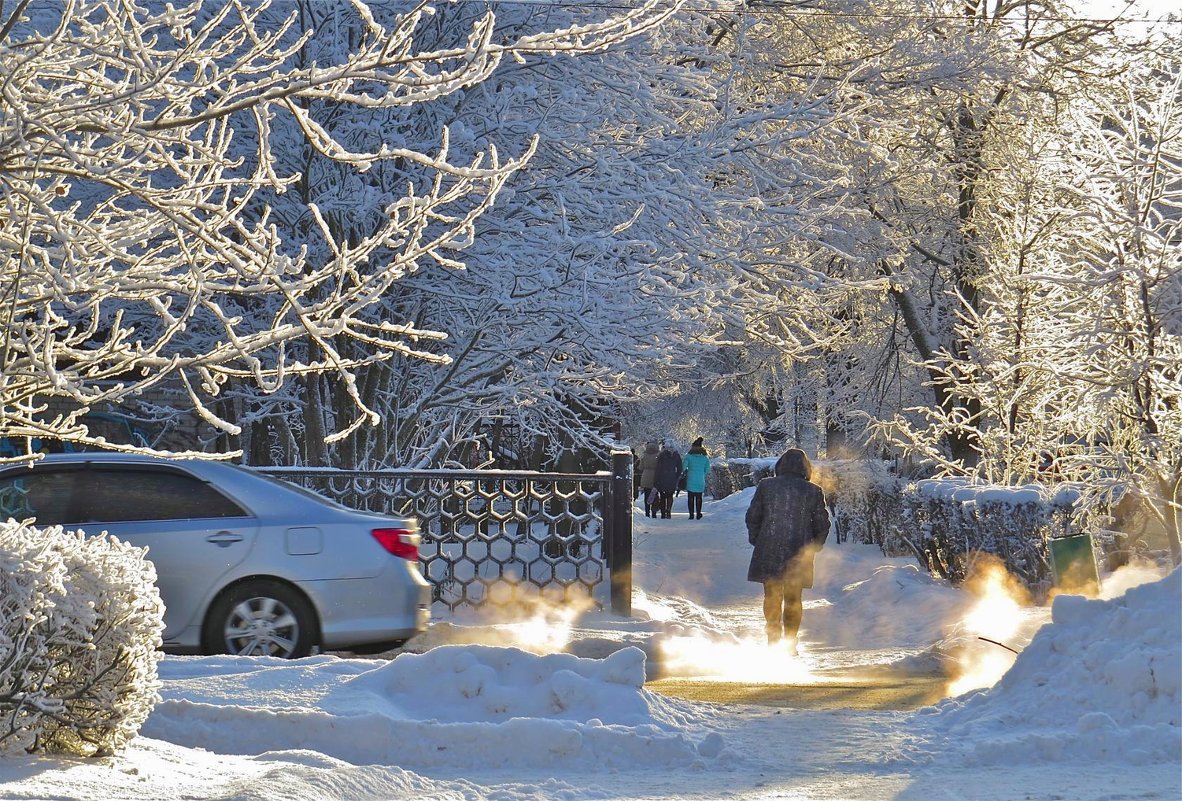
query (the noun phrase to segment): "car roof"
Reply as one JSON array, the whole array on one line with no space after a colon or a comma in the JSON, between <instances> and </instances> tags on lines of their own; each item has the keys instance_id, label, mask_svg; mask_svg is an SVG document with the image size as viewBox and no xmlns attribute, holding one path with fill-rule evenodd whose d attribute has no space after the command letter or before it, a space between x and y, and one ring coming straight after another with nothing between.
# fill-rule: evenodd
<instances>
[{"instance_id":1,"label":"car roof","mask_svg":"<svg viewBox=\"0 0 1182 801\"><path fill-rule=\"evenodd\" d=\"M181 458L167 458L145 454L116 451L99 451L83 451L68 453L55 453L45 454L38 458L36 463L49 462L80 462L100 460L157 463L190 462L212 462L225 460Z\"/></svg>"}]
</instances>

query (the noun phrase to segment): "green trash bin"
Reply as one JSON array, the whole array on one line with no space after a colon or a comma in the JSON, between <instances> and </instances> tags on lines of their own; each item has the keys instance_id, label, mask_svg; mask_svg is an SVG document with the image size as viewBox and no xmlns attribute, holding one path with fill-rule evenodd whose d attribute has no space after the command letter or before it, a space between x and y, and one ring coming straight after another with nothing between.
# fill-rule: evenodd
<instances>
[{"instance_id":1,"label":"green trash bin","mask_svg":"<svg viewBox=\"0 0 1182 801\"><path fill-rule=\"evenodd\" d=\"M1081 534L1072 536L1055 538L1048 541L1054 587L1066 593L1095 596L1099 594L1100 584L1098 572L1092 546L1092 538L1090 534Z\"/></svg>"}]
</instances>

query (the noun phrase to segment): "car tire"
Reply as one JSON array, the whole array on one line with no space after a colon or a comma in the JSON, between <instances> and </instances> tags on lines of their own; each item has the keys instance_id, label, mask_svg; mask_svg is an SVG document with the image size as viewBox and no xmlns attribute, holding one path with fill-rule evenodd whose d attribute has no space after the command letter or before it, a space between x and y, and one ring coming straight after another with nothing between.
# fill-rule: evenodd
<instances>
[{"instance_id":1,"label":"car tire","mask_svg":"<svg viewBox=\"0 0 1182 801\"><path fill-rule=\"evenodd\" d=\"M222 594L212 605L204 626L203 649L208 654L256 655L295 658L307 656L318 641L317 617L310 603L299 591L280 582L259 580L237 585Z\"/></svg>"}]
</instances>

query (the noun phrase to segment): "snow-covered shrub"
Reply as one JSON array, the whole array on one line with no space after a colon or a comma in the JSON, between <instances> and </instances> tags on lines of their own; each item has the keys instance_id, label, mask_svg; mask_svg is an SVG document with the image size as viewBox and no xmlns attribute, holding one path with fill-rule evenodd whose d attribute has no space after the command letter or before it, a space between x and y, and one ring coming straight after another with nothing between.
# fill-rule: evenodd
<instances>
[{"instance_id":1,"label":"snow-covered shrub","mask_svg":"<svg viewBox=\"0 0 1182 801\"><path fill-rule=\"evenodd\" d=\"M724 498L747 487L753 486L752 469L751 464L734 462L720 459L712 459L711 468L706 477L706 495L713 499L719 499ZM638 475L635 480L640 480Z\"/></svg>"},{"instance_id":2,"label":"snow-covered shrub","mask_svg":"<svg viewBox=\"0 0 1182 801\"><path fill-rule=\"evenodd\" d=\"M154 566L144 558L147 552L107 536L86 537L54 527L41 529L11 520L0 524L0 751L35 750L91 755L118 750L135 735L158 699L157 666L163 626L163 607L156 587Z\"/></svg>"},{"instance_id":3,"label":"snow-covered shrub","mask_svg":"<svg viewBox=\"0 0 1182 801\"><path fill-rule=\"evenodd\" d=\"M970 575L975 554L986 553L1000 557L1009 572L1032 589L1046 589L1050 573L1047 539L1074 533L1071 511L1074 494L1070 491L1053 492L1044 486L1031 485L1011 487L975 483L960 479L930 479L907 484L900 494L901 512L899 524L891 534L888 544L893 550L903 547L911 552L934 574L956 583Z\"/></svg>"}]
</instances>

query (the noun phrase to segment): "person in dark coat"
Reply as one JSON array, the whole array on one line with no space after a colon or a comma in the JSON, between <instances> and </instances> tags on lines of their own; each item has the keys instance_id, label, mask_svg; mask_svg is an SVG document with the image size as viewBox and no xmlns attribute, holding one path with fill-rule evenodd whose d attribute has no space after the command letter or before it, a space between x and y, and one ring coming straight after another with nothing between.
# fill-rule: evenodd
<instances>
[{"instance_id":1,"label":"person in dark coat","mask_svg":"<svg viewBox=\"0 0 1182 801\"><path fill-rule=\"evenodd\" d=\"M791 653L796 654L796 641L802 615L802 590L812 586L814 557L827 538L830 522L822 488L810 482L813 468L804 452L794 448L784 453L776 463L774 476L764 479L758 484L745 518L750 542L754 547L747 580L764 584L764 613L768 643L775 644L786 638Z\"/></svg>"},{"instance_id":2,"label":"person in dark coat","mask_svg":"<svg viewBox=\"0 0 1182 801\"><path fill-rule=\"evenodd\" d=\"M657 497L654 487L659 449L656 441L648 441L645 445L644 451L640 458L639 465L639 487L644 497L644 508L646 517L656 517L658 512Z\"/></svg>"},{"instance_id":3,"label":"person in dark coat","mask_svg":"<svg viewBox=\"0 0 1182 801\"><path fill-rule=\"evenodd\" d=\"M662 518L670 519L674 497L677 490L682 471L682 461L680 453L675 450L667 439L657 457L656 471L654 477L654 486L658 494L658 504Z\"/></svg>"}]
</instances>

